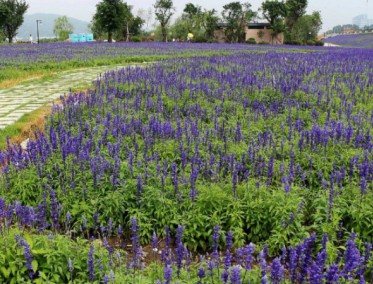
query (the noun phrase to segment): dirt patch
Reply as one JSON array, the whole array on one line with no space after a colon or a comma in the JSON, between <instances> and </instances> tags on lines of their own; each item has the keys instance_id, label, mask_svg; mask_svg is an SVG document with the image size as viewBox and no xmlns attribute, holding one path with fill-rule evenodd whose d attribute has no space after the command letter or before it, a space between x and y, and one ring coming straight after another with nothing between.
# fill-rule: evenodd
<instances>
[{"instance_id":1,"label":"dirt patch","mask_svg":"<svg viewBox=\"0 0 373 284\"><path fill-rule=\"evenodd\" d=\"M43 78L45 75L46 74L38 73L34 73L36 74L32 74L26 77L23 77L10 80L7 80L0 82L0 89L3 89L13 87L22 83L23 82L29 81L31 80Z\"/></svg>"},{"instance_id":2,"label":"dirt patch","mask_svg":"<svg viewBox=\"0 0 373 284\"><path fill-rule=\"evenodd\" d=\"M30 116L30 120L26 122L18 122L20 130L20 134L17 135L9 138L12 145L14 143L19 144L23 142L23 141L27 139L31 139L31 140L35 139L35 133L44 132L44 127L46 120L46 119L51 112L52 109L51 106L43 106Z\"/></svg>"}]
</instances>

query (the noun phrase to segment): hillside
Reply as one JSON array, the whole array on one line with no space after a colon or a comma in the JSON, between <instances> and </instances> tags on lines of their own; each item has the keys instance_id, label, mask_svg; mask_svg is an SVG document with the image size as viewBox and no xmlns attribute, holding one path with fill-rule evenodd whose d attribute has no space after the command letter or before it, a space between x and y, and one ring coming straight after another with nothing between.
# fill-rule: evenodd
<instances>
[{"instance_id":1,"label":"hillside","mask_svg":"<svg viewBox=\"0 0 373 284\"><path fill-rule=\"evenodd\" d=\"M351 34L339 35L331 37L325 39L324 42L342 46L355 47L369 48L373 48L373 33L366 33L364 34Z\"/></svg>"},{"instance_id":2,"label":"hillside","mask_svg":"<svg viewBox=\"0 0 373 284\"><path fill-rule=\"evenodd\" d=\"M55 37L53 33L54 21L59 17L64 15L49 14L37 13L38 14L25 15L24 22L18 31L17 38L22 39L28 39L31 33L36 40L37 30L36 20L40 20L43 22L39 26L39 32L40 38L50 38ZM73 18L67 17L74 27L74 33L85 33L89 32L88 27L89 23L84 21Z\"/></svg>"}]
</instances>

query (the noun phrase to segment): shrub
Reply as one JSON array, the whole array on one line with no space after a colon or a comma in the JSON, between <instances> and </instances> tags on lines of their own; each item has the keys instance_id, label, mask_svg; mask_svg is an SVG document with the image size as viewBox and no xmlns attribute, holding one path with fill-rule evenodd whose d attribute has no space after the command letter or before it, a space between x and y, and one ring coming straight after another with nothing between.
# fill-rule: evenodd
<instances>
[{"instance_id":1,"label":"shrub","mask_svg":"<svg viewBox=\"0 0 373 284\"><path fill-rule=\"evenodd\" d=\"M256 44L256 42L255 38L250 38L245 42L248 44Z\"/></svg>"},{"instance_id":2,"label":"shrub","mask_svg":"<svg viewBox=\"0 0 373 284\"><path fill-rule=\"evenodd\" d=\"M131 39L132 42L141 42L142 41L140 37L138 36L132 36Z\"/></svg>"}]
</instances>

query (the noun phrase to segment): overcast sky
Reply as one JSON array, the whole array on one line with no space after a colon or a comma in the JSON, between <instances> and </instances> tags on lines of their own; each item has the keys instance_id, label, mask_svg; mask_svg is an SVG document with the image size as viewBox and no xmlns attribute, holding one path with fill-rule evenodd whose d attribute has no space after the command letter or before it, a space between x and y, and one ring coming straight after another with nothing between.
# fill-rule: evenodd
<instances>
[{"instance_id":1,"label":"overcast sky","mask_svg":"<svg viewBox=\"0 0 373 284\"><path fill-rule=\"evenodd\" d=\"M323 23L322 31L326 31L336 25L352 23L352 18L357 15L363 14L367 14L371 20L373 17L373 0L308 0L308 13L316 10L321 12ZM63 15L87 21L90 21L95 11L96 5L100 0L25 0L30 5L27 14L44 13L50 13ZM210 0L204 1L182 0L173 0L176 10L176 15L180 15L186 3L193 3L201 5L204 8L210 9L214 8L220 12L223 5L237 0ZM138 9L147 9L153 6L156 0L128 0L127 3L133 6L133 11L136 13ZM249 0L248 2L252 4L252 9L257 10L263 2L260 0ZM240 1L245 2L245 0Z\"/></svg>"}]
</instances>

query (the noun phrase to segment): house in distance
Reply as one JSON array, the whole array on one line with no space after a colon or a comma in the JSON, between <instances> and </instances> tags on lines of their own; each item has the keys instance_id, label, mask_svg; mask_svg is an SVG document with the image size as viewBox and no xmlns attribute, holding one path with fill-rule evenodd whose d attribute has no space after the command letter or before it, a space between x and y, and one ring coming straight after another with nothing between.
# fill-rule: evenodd
<instances>
[{"instance_id":1,"label":"house in distance","mask_svg":"<svg viewBox=\"0 0 373 284\"><path fill-rule=\"evenodd\" d=\"M256 44L257 43L280 44L284 44L284 33L280 33L273 37L271 26L270 28L270 23L248 23L245 27L245 41L248 41L250 39L255 39ZM227 24L223 23L218 23L218 29L214 33L215 37L218 42L222 43L227 42L225 31Z\"/></svg>"},{"instance_id":2,"label":"house in distance","mask_svg":"<svg viewBox=\"0 0 373 284\"><path fill-rule=\"evenodd\" d=\"M67 40L74 43L81 42L93 42L94 40L93 34L69 34L69 39Z\"/></svg>"}]
</instances>

